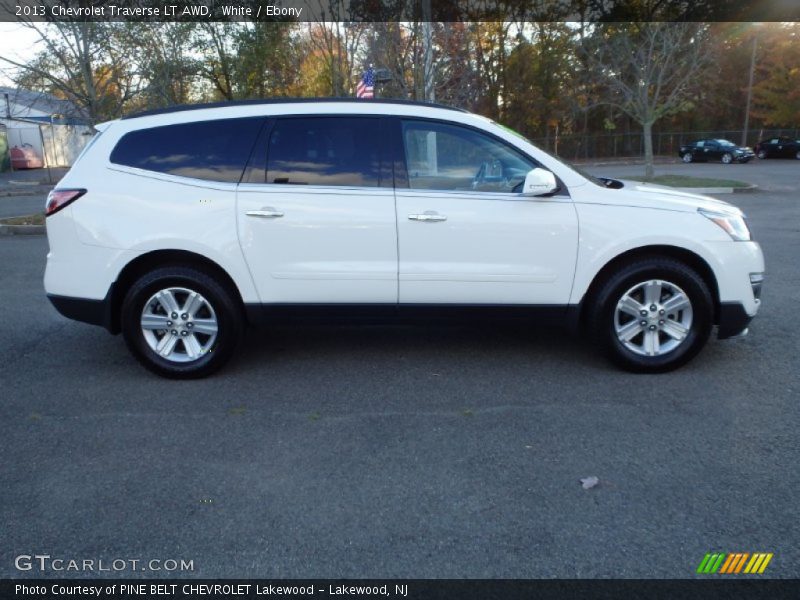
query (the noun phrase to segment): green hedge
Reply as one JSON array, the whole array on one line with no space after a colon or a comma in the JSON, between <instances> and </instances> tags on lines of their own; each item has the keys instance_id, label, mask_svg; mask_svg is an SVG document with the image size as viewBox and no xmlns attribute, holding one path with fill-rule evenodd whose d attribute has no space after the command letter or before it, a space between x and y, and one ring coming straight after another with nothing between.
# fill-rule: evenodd
<instances>
[{"instance_id":1,"label":"green hedge","mask_svg":"<svg viewBox=\"0 0 800 600\"><path fill-rule=\"evenodd\" d=\"M0 172L4 172L10 170L10 166L11 168L9 149L7 139L7 132L4 130L0 130Z\"/></svg>"}]
</instances>

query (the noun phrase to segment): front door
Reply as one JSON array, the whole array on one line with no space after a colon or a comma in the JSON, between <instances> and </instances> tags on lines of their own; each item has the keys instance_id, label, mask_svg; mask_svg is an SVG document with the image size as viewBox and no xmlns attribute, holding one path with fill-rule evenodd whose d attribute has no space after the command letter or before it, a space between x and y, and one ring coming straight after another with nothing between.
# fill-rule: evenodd
<instances>
[{"instance_id":1,"label":"front door","mask_svg":"<svg viewBox=\"0 0 800 600\"><path fill-rule=\"evenodd\" d=\"M570 296L578 245L578 225L575 207L565 190L551 197L526 197L519 193L525 174L538 164L498 138L469 127L427 120L406 119L397 122L405 156L396 190L399 251L399 298L401 304L512 304L566 305Z\"/></svg>"}]
</instances>

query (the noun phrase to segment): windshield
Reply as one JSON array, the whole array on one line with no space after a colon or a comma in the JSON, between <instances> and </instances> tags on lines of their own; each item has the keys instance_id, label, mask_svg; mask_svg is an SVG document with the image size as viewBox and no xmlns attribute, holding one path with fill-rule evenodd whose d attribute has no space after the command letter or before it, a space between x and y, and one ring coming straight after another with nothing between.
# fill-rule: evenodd
<instances>
[{"instance_id":1,"label":"windshield","mask_svg":"<svg viewBox=\"0 0 800 600\"><path fill-rule=\"evenodd\" d=\"M721 139L717 139L719 140L715 140L722 146L727 147L733 147L736 145L731 142L727 140Z\"/></svg>"}]
</instances>

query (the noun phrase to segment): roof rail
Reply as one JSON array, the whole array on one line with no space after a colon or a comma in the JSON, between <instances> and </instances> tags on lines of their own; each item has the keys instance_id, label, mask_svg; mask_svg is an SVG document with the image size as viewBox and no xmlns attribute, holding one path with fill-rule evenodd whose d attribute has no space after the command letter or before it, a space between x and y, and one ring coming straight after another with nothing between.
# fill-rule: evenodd
<instances>
[{"instance_id":1,"label":"roof rail","mask_svg":"<svg viewBox=\"0 0 800 600\"><path fill-rule=\"evenodd\" d=\"M334 97L326 98L282 98L247 100L228 101L198 104L178 105L170 107L143 111L124 116L121 120L125 120L148 116L204 109L241 106L304 103L324 103L363 102L367 104L371 103L421 106L451 110L461 112L469 112L463 109L442 104L396 99L375 99L363 100L352 97Z\"/></svg>"}]
</instances>

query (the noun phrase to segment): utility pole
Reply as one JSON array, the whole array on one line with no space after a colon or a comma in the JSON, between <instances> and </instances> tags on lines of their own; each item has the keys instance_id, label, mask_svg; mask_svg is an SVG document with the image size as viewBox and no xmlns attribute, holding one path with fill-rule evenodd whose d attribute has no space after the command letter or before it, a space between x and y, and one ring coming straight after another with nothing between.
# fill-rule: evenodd
<instances>
[{"instance_id":1,"label":"utility pole","mask_svg":"<svg viewBox=\"0 0 800 600\"><path fill-rule=\"evenodd\" d=\"M435 93L433 69L432 19L431 0L422 0L423 54L423 81L424 99L428 102L435 102ZM432 131L427 133L426 138L426 152L429 174L434 175L438 172L438 154L436 133Z\"/></svg>"},{"instance_id":2,"label":"utility pole","mask_svg":"<svg viewBox=\"0 0 800 600\"><path fill-rule=\"evenodd\" d=\"M751 58L749 73L749 80L747 92L747 98L745 115L741 146L747 146L747 134L749 126L749 119L752 97L755 63L757 46L758 34L757 29L754 34L753 39Z\"/></svg>"},{"instance_id":3,"label":"utility pole","mask_svg":"<svg viewBox=\"0 0 800 600\"><path fill-rule=\"evenodd\" d=\"M431 0L422 0L422 9L423 55L423 79L424 99L428 102L435 102L435 93L433 65L432 20Z\"/></svg>"}]
</instances>

